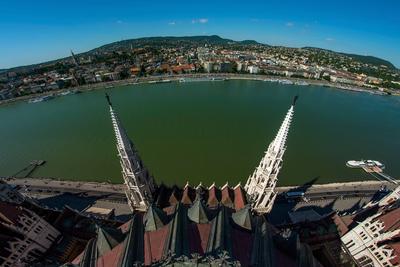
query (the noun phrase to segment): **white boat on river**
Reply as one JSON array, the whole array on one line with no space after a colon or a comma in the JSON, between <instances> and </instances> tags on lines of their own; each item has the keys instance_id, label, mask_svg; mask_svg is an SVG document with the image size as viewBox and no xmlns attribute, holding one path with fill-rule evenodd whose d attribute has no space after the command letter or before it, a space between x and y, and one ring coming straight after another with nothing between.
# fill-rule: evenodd
<instances>
[{"instance_id":1,"label":"white boat on river","mask_svg":"<svg viewBox=\"0 0 400 267\"><path fill-rule=\"evenodd\" d=\"M385 168L384 164L380 163L379 161L373 160L359 160L361 161L353 160L349 160L351 161L347 161L346 165L351 168L361 168L366 167L370 168L375 167L380 167L378 168L383 169Z\"/></svg>"}]
</instances>

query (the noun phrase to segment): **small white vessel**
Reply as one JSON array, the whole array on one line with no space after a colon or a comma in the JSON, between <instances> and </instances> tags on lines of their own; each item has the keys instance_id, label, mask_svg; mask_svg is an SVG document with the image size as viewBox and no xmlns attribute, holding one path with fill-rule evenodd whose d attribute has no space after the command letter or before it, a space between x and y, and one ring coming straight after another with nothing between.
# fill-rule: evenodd
<instances>
[{"instance_id":1,"label":"small white vessel","mask_svg":"<svg viewBox=\"0 0 400 267\"><path fill-rule=\"evenodd\" d=\"M61 92L59 95L61 96L65 96L71 94L72 92L68 90L68 91Z\"/></svg>"},{"instance_id":2,"label":"small white vessel","mask_svg":"<svg viewBox=\"0 0 400 267\"><path fill-rule=\"evenodd\" d=\"M297 85L306 86L310 85L306 82L304 81L299 81L294 83Z\"/></svg>"},{"instance_id":3,"label":"small white vessel","mask_svg":"<svg viewBox=\"0 0 400 267\"><path fill-rule=\"evenodd\" d=\"M386 168L385 167L383 164L378 161L374 160L359 160L361 161L353 160L349 160L351 161L347 161L346 165L351 168L357 168L370 167L370 168L374 167L378 167L382 169Z\"/></svg>"},{"instance_id":4,"label":"small white vessel","mask_svg":"<svg viewBox=\"0 0 400 267\"><path fill-rule=\"evenodd\" d=\"M44 100L41 98L33 98L35 99L31 99L27 102L32 103L36 103L41 102Z\"/></svg>"},{"instance_id":5,"label":"small white vessel","mask_svg":"<svg viewBox=\"0 0 400 267\"><path fill-rule=\"evenodd\" d=\"M284 80L279 80L277 81L281 84L288 85L292 85L293 83L293 82L289 80L283 79Z\"/></svg>"},{"instance_id":6,"label":"small white vessel","mask_svg":"<svg viewBox=\"0 0 400 267\"><path fill-rule=\"evenodd\" d=\"M36 103L50 100L54 98L54 96L52 95L46 95L48 96L39 97L32 99L31 99L27 102L32 103Z\"/></svg>"},{"instance_id":7,"label":"small white vessel","mask_svg":"<svg viewBox=\"0 0 400 267\"><path fill-rule=\"evenodd\" d=\"M224 81L227 79L220 77L213 77L212 76L211 81Z\"/></svg>"}]
</instances>

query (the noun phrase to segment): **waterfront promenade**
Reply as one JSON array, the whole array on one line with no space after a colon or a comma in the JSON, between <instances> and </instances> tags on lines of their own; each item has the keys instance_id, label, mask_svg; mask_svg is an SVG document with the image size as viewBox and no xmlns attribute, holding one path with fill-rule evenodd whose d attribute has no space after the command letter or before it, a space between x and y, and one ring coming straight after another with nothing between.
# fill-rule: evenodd
<instances>
[{"instance_id":1,"label":"waterfront promenade","mask_svg":"<svg viewBox=\"0 0 400 267\"><path fill-rule=\"evenodd\" d=\"M308 209L312 208L322 215L334 211L350 213L375 198L383 196L388 191L382 191L383 186L388 190L394 189L395 185L386 182L372 181L363 181L361 182L333 183L327 184L314 184L310 183L298 186L276 187L279 193L274 205L273 209L269 217L272 223L277 224L287 223L289 219L288 212ZM64 205L68 205L78 210L84 210L89 207L93 207L107 209L115 209L115 215L122 220L129 218L130 210L127 204L124 192L125 185L104 183L68 181L49 179L26 178L22 179L8 179L7 182L18 187L20 192L28 196L39 199L43 203L52 207L60 208ZM285 193L289 191L298 191L305 192L304 199L289 200L284 197Z\"/></svg>"},{"instance_id":2,"label":"waterfront promenade","mask_svg":"<svg viewBox=\"0 0 400 267\"><path fill-rule=\"evenodd\" d=\"M224 73L197 73L193 74L181 74L171 75L149 76L107 82L103 82L79 86L33 94L18 97L4 100L0 100L0 105L11 103L18 101L25 101L36 97L57 94L67 91L72 90L89 91L99 89L106 89L112 87L148 83L160 82L163 80L168 80L172 82L178 82L182 79L198 79L211 78L222 78L228 80L254 80L263 81L267 79L275 79L288 80L294 82L305 82L311 85L328 87L345 90L360 92L366 92L380 95L385 93L367 88L353 85L346 85L338 83L335 83L324 80L305 79L280 76L246 74ZM397 95L397 91L391 91L392 95Z\"/></svg>"}]
</instances>

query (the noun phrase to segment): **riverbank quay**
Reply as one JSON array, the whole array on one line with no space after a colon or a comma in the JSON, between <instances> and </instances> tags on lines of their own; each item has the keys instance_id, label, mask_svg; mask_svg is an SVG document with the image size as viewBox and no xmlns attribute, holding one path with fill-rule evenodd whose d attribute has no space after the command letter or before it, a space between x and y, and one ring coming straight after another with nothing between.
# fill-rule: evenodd
<instances>
[{"instance_id":1,"label":"riverbank quay","mask_svg":"<svg viewBox=\"0 0 400 267\"><path fill-rule=\"evenodd\" d=\"M1 178L24 195L34 199L43 205L53 209L62 210L66 205L79 212L97 216L104 216L104 214L113 214L115 219L124 222L131 218L131 211L128 205L124 191L125 187L123 184L115 184L103 183L87 182L65 181L54 179L45 178L41 179L33 178L19 178L15 179L5 178Z\"/></svg>"},{"instance_id":2,"label":"riverbank quay","mask_svg":"<svg viewBox=\"0 0 400 267\"><path fill-rule=\"evenodd\" d=\"M385 187L390 190L394 189L397 185L384 181L380 181L368 180L366 181L359 181L338 183L314 184L311 182L301 185L295 186L287 186L277 187L276 189L279 194L283 194L290 191L301 191L305 193L305 196L314 197L319 197L316 194L326 193L326 197L331 195L336 196L342 192L367 194L370 193L375 192ZM12 178L0 177L2 179L6 181L7 183L26 188L33 187L49 188L72 192L77 191L89 191L107 193L123 193L125 189L125 184L114 184L106 182L97 182L75 181L51 178Z\"/></svg>"},{"instance_id":3,"label":"riverbank quay","mask_svg":"<svg viewBox=\"0 0 400 267\"><path fill-rule=\"evenodd\" d=\"M289 213L308 210L312 209L320 215L328 214L334 211L345 213L350 213L365 205L372 200L379 198L383 196L395 188L395 185L387 182L373 181L364 181L360 182L333 183L325 184L313 184L312 182L297 186L293 186L277 187L278 195L273 208L271 212L268 216L270 221L276 225L284 224L290 222ZM92 182L81 182L42 178L7 179L3 178L8 183L14 186L23 194L36 199L44 205L54 208L60 208L67 204L82 213L91 208L114 210L115 216L121 220L127 220L131 213L124 194L125 184L115 184ZM303 192L305 197L296 199L289 199L285 196L287 192Z\"/></svg>"},{"instance_id":4,"label":"riverbank quay","mask_svg":"<svg viewBox=\"0 0 400 267\"><path fill-rule=\"evenodd\" d=\"M325 184L306 184L296 187L290 186L277 188L279 193L272 210L268 217L271 222L275 225L282 225L291 223L291 219L289 214L300 214L299 217L308 216L307 211L312 210L313 213L321 217L332 212L337 212L343 214L350 214L372 201L375 201L383 197L397 187L395 184L384 181L361 181L359 182L333 183ZM301 192L305 195L301 198L293 199L289 199L284 196L288 192Z\"/></svg>"},{"instance_id":5,"label":"riverbank quay","mask_svg":"<svg viewBox=\"0 0 400 267\"><path fill-rule=\"evenodd\" d=\"M223 73L198 73L194 74L164 75L154 76L150 76L113 81L107 82L103 82L73 87L57 90L27 95L0 101L0 105L3 105L21 101L27 101L33 98L54 95L59 95L65 92L75 90L82 91L82 92L100 89L106 89L115 87L150 83L154 84L168 82L180 82L186 79L191 79L195 80L198 79L206 81L235 80L250 80L272 82L275 80L283 80L295 83L307 83L304 86L310 85L327 87L357 92L362 92L380 95L388 95L387 93L374 89L370 89L363 87L346 85L322 80L305 79L265 75L245 74ZM400 92L394 91L389 91L392 96L400 96Z\"/></svg>"}]
</instances>

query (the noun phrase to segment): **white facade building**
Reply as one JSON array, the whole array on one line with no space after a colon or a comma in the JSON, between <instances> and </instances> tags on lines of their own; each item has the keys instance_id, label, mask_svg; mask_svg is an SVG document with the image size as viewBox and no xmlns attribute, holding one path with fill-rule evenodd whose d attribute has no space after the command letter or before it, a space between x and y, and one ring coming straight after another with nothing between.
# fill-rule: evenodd
<instances>
[{"instance_id":1,"label":"white facade building","mask_svg":"<svg viewBox=\"0 0 400 267\"><path fill-rule=\"evenodd\" d=\"M207 61L208 62L204 62L203 66L205 71L209 73L213 71L214 66L213 62Z\"/></svg>"},{"instance_id":2,"label":"white facade building","mask_svg":"<svg viewBox=\"0 0 400 267\"><path fill-rule=\"evenodd\" d=\"M341 240L346 251L357 261L360 266L381 267L396 266L400 266L400 209L399 205L400 193L400 185L378 202L371 202L364 206L362 212L368 212L368 209L373 210L372 215L361 221L353 228L342 236Z\"/></svg>"},{"instance_id":3,"label":"white facade building","mask_svg":"<svg viewBox=\"0 0 400 267\"><path fill-rule=\"evenodd\" d=\"M259 68L260 67L256 66L251 65L253 66L248 66L248 70L250 74L255 74L259 73Z\"/></svg>"},{"instance_id":4,"label":"white facade building","mask_svg":"<svg viewBox=\"0 0 400 267\"><path fill-rule=\"evenodd\" d=\"M27 209L4 202L0 202L0 228L1 235L10 235L9 240L5 246L0 249L0 251L3 250L0 254L0 266L4 267L25 266L32 266L28 263L34 262L38 259L55 243L60 235L60 232L47 222L35 213Z\"/></svg>"},{"instance_id":5,"label":"white facade building","mask_svg":"<svg viewBox=\"0 0 400 267\"><path fill-rule=\"evenodd\" d=\"M355 227L344 235L341 239L348 252L358 262L360 266L378 267L399 266L398 264L393 264L392 259L399 256L394 253L394 249L383 242L388 241L400 234L400 228L389 230L387 229L388 227L383 220L379 220L382 214L380 213L372 216L361 222Z\"/></svg>"}]
</instances>

